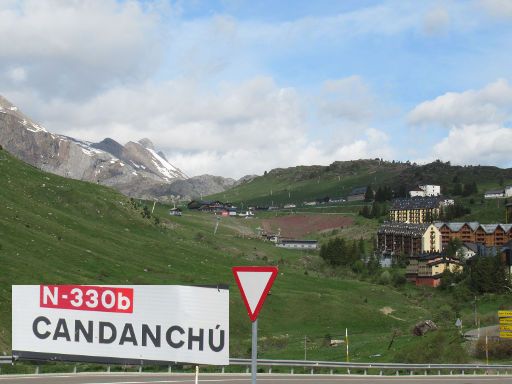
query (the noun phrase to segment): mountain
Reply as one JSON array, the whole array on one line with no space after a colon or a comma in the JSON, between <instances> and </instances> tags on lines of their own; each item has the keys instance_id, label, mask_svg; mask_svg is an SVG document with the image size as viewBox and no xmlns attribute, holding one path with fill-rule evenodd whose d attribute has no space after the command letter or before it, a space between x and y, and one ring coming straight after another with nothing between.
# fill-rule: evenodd
<instances>
[{"instance_id":1,"label":"mountain","mask_svg":"<svg viewBox=\"0 0 512 384\"><path fill-rule=\"evenodd\" d=\"M96 183L113 187L124 194L132 197L165 201L176 199L186 199L221 192L235 185L235 180L216 176L204 175L196 177L190 177L184 172L168 162L164 155L156 150L152 142L147 137L137 142L129 142L124 146L109 137L98 143L91 143L63 135L51 133L28 117L6 99L0 96L0 144L8 151L22 160L45 171L67 177Z\"/></svg>"}]
</instances>

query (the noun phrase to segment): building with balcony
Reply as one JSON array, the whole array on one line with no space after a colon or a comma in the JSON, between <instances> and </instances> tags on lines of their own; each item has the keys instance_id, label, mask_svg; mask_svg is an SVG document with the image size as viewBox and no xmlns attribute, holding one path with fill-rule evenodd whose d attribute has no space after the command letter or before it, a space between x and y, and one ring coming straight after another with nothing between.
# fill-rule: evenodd
<instances>
[{"instance_id":1,"label":"building with balcony","mask_svg":"<svg viewBox=\"0 0 512 384\"><path fill-rule=\"evenodd\" d=\"M382 254L401 255L405 255L409 257L413 257L425 253L440 252L442 248L441 241L441 234L439 230L435 225L426 223L422 224L414 224L394 222L388 222L381 225L377 233L377 245L378 251Z\"/></svg>"},{"instance_id":2,"label":"building with balcony","mask_svg":"<svg viewBox=\"0 0 512 384\"><path fill-rule=\"evenodd\" d=\"M442 238L442 246L446 247L450 240L457 239L464 243L474 243L486 245L486 247L501 246L512 240L512 224L481 224L477 222L437 222L433 224L440 230Z\"/></svg>"}]
</instances>

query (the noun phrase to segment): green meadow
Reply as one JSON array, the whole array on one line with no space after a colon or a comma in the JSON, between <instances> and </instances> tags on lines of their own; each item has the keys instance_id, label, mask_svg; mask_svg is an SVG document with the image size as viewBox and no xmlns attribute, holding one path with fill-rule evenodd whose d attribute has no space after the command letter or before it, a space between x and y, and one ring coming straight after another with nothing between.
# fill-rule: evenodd
<instances>
[{"instance_id":1,"label":"green meadow","mask_svg":"<svg viewBox=\"0 0 512 384\"><path fill-rule=\"evenodd\" d=\"M17 160L4 151L0 153L0 353L11 354L11 285L16 284L174 284L198 285L228 284L230 288L230 356L235 357L250 357L250 323L231 272L231 267L238 265L278 265L279 274L259 318L259 356L263 358L303 359L305 352L310 360L345 360L345 346L329 347L330 339L343 339L347 328L349 333L350 361L397 361L408 348L420 349L432 342L432 337L419 338L411 335L411 328L420 320L435 318L441 327L440 334L452 335L457 313L470 323L473 313L473 303L458 303L458 313L453 308L453 300L442 292L408 286L399 288L360 280L348 271L331 271L323 264L317 253L280 249L255 237L258 219L222 218L215 235L216 217L186 210L181 218L168 216L168 206L157 204L151 218L143 218L144 202L130 199L106 187L63 178L42 172ZM439 353L435 360L443 362L464 359L464 344L447 336L440 341L446 353ZM507 297L489 297L483 315L492 316L499 305L506 304ZM376 226L360 218L348 236L359 236L366 231L375 231ZM152 211L153 203L147 203L148 210Z\"/></svg>"}]
</instances>

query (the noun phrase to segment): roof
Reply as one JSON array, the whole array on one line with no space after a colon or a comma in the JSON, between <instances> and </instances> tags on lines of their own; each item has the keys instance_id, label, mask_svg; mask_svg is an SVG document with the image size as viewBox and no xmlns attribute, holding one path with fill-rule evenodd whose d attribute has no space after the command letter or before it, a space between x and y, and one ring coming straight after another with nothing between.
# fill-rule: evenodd
<instances>
[{"instance_id":1,"label":"roof","mask_svg":"<svg viewBox=\"0 0 512 384\"><path fill-rule=\"evenodd\" d=\"M452 232L457 232L461 230L461 229L464 225L468 225L469 226L471 230L476 231L480 225L479 222L437 222L433 224L439 229L442 227L446 225Z\"/></svg>"},{"instance_id":2,"label":"roof","mask_svg":"<svg viewBox=\"0 0 512 384\"><path fill-rule=\"evenodd\" d=\"M366 194L367 190L367 187L356 187L358 188L353 188L351 193L349 194L351 195L355 195Z\"/></svg>"},{"instance_id":3,"label":"roof","mask_svg":"<svg viewBox=\"0 0 512 384\"><path fill-rule=\"evenodd\" d=\"M381 225L377 233L387 234L385 233L393 234L400 233L409 235L413 235L422 236L425 232L430 226L432 224L426 223L418 224L414 224L398 222L386 222Z\"/></svg>"},{"instance_id":4,"label":"roof","mask_svg":"<svg viewBox=\"0 0 512 384\"><path fill-rule=\"evenodd\" d=\"M464 242L463 245L464 246L468 249L476 253L478 252L478 245L476 243Z\"/></svg>"},{"instance_id":5,"label":"roof","mask_svg":"<svg viewBox=\"0 0 512 384\"><path fill-rule=\"evenodd\" d=\"M401 198L393 199L392 202L391 209L398 210L425 209L430 209L439 208L440 202L445 199L436 196L431 197L423 197Z\"/></svg>"},{"instance_id":6,"label":"roof","mask_svg":"<svg viewBox=\"0 0 512 384\"><path fill-rule=\"evenodd\" d=\"M491 190L485 191L484 195L497 194L504 194L504 189L500 189L498 190Z\"/></svg>"},{"instance_id":7,"label":"roof","mask_svg":"<svg viewBox=\"0 0 512 384\"><path fill-rule=\"evenodd\" d=\"M296 243L301 244L316 244L317 242L317 240L281 240L281 243L284 244Z\"/></svg>"}]
</instances>

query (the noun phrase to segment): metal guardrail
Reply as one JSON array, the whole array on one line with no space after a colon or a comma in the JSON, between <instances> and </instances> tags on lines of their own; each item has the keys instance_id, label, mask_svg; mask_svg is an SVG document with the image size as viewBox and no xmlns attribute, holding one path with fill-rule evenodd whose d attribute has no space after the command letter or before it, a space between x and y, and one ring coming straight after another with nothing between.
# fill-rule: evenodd
<instances>
[{"instance_id":1,"label":"metal guardrail","mask_svg":"<svg viewBox=\"0 0 512 384\"><path fill-rule=\"evenodd\" d=\"M258 366L262 366L273 367L277 366L288 367L327 368L365 369L378 369L401 370L405 370L409 371L414 370L468 370L508 370L512 373L512 365L500 364L416 364L394 363L363 363L347 362L319 361L291 360L280 360L258 359ZM237 365L250 366L252 360L246 359L230 358L230 364Z\"/></svg>"},{"instance_id":2,"label":"metal guardrail","mask_svg":"<svg viewBox=\"0 0 512 384\"><path fill-rule=\"evenodd\" d=\"M0 364L11 364L12 362L12 356L0 356Z\"/></svg>"},{"instance_id":3,"label":"metal guardrail","mask_svg":"<svg viewBox=\"0 0 512 384\"><path fill-rule=\"evenodd\" d=\"M394 363L369 363L322 361L290 360L258 359L258 366L273 368L271 367L308 368L314 370L315 368L346 369L350 374L350 369L369 370L369 369L382 370L408 371L421 370L426 371L439 370L462 371L460 372L481 370L488 371L504 371L512 373L512 365L502 364L416 364ZM251 359L234 358L230 358L230 365L236 365L249 367L251 364ZM0 364L13 364L12 356L0 356Z\"/></svg>"}]
</instances>

